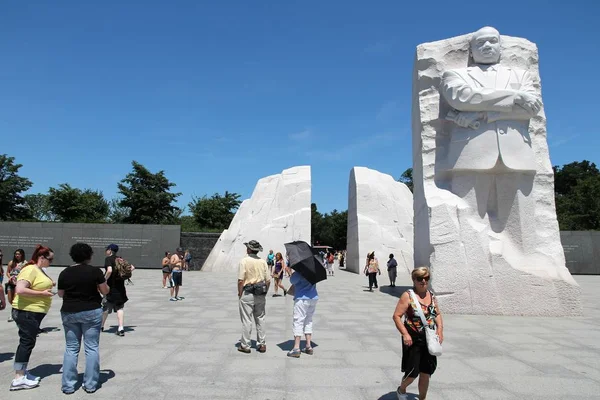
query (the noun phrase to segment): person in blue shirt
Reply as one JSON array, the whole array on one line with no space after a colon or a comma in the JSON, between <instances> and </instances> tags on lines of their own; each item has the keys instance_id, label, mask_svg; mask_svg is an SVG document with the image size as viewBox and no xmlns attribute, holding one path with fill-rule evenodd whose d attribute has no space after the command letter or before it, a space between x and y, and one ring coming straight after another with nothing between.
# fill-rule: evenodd
<instances>
[{"instance_id":1,"label":"person in blue shirt","mask_svg":"<svg viewBox=\"0 0 600 400\"><path fill-rule=\"evenodd\" d=\"M313 355L313 349L311 344L311 340L313 331L313 317L318 300L318 294L316 284L312 284L300 274L289 268L287 273L291 275L290 282L292 286L288 289L288 293L294 295L293 327L294 341L294 348L286 354L290 357L299 358L303 350L307 355ZM306 347L302 350L300 348L301 337L304 334L306 338Z\"/></svg>"}]
</instances>

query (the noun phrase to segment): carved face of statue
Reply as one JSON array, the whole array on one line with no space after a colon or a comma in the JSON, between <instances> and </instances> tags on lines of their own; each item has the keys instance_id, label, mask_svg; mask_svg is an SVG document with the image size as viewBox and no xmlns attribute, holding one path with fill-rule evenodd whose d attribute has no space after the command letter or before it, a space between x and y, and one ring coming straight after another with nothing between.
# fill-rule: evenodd
<instances>
[{"instance_id":1,"label":"carved face of statue","mask_svg":"<svg viewBox=\"0 0 600 400\"><path fill-rule=\"evenodd\" d=\"M476 64L495 64L499 62L501 52L500 35L496 29L489 27L484 27L473 34L470 45L471 49L471 54Z\"/></svg>"}]
</instances>

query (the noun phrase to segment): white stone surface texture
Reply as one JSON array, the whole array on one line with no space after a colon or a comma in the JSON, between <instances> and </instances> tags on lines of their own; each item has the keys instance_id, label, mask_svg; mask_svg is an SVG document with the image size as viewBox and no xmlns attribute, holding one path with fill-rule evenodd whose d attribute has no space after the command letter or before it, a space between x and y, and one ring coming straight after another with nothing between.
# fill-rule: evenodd
<instances>
[{"instance_id":1,"label":"white stone surface texture","mask_svg":"<svg viewBox=\"0 0 600 400\"><path fill-rule=\"evenodd\" d=\"M348 206L347 252L346 270L362 274L366 261L366 255L373 250L379 261L381 270L385 273L389 254L393 253L398 263L398 275L407 275L413 268L413 195L405 184L397 181L391 176L366 167L355 167L350 171Z\"/></svg>"},{"instance_id":2,"label":"white stone surface texture","mask_svg":"<svg viewBox=\"0 0 600 400\"><path fill-rule=\"evenodd\" d=\"M223 232L204 264L202 270L207 271L237 271L239 261L246 253L246 248L243 243L253 240L260 241L264 251L258 255L265 259L270 249L285 255L284 243L299 240L311 243L311 171L310 166L300 166L284 170L281 174L269 176L259 180L250 199L244 200L240 206L228 229Z\"/></svg>"},{"instance_id":3,"label":"white stone surface texture","mask_svg":"<svg viewBox=\"0 0 600 400\"><path fill-rule=\"evenodd\" d=\"M445 313L551 316L580 315L582 311L580 288L566 268L554 203L554 180L547 142L546 119L541 101L538 51L535 44L523 38L501 36L499 43L494 43L492 28L479 31L482 36L490 36L489 43L470 41L473 35L466 35L417 46L413 75L413 156L415 232L415 265L432 265L432 286ZM491 58L486 63L493 66L481 65L481 58ZM479 65L471 58L475 51Z\"/></svg>"}]
</instances>

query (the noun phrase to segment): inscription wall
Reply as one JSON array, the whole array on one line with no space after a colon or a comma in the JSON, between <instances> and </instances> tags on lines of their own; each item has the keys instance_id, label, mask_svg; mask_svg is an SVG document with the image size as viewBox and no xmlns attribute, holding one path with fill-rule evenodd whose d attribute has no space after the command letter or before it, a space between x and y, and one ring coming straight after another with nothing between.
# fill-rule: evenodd
<instances>
[{"instance_id":1,"label":"inscription wall","mask_svg":"<svg viewBox=\"0 0 600 400\"><path fill-rule=\"evenodd\" d=\"M561 240L563 247L566 260L566 265L571 274L588 275L600 275L600 231L561 231Z\"/></svg>"},{"instance_id":2,"label":"inscription wall","mask_svg":"<svg viewBox=\"0 0 600 400\"><path fill-rule=\"evenodd\" d=\"M0 222L0 248L4 255L3 264L8 263L16 249L21 248L25 250L26 256L29 259L37 243L51 248L56 252L53 265L64 266L73 264L69 254L70 247L77 242L84 242L92 246L94 253L91 265L104 266L105 249L108 244L115 243L120 247L119 254L138 268L161 268L161 262L165 251L173 251L179 246L181 229L179 225L140 225L118 224L83 224L40 222Z\"/></svg>"}]
</instances>

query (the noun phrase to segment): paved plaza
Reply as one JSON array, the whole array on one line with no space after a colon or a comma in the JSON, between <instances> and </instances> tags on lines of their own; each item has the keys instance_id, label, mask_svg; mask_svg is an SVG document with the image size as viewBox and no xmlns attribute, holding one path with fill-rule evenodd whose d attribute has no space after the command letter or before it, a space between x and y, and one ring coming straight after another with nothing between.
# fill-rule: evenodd
<instances>
[{"instance_id":1,"label":"paved plaza","mask_svg":"<svg viewBox=\"0 0 600 400\"><path fill-rule=\"evenodd\" d=\"M380 278L380 289L372 293L366 291L366 277L340 271L318 286L321 298L315 316L314 355L293 359L285 357L292 344L292 297L267 298L267 353L239 353L236 347L241 331L237 303L235 274L196 272L184 273L183 302L169 302L168 289L161 289L161 271L137 270L134 276L135 285L127 287L130 300L126 307L126 337L116 337L116 315L110 316L107 325L113 328L101 336L102 387L92 396L80 389L68 398L127 399L181 399L318 400L396 399L395 391L400 381L401 340L390 317L403 287L389 288L384 273ZM433 377L428 399L600 399L600 276L576 278L583 288L585 316L580 318L536 318L445 315L444 355L439 358L438 369ZM41 326L49 332L40 335L30 363L31 373L44 377L40 387L29 391L9 392L13 355L19 341L15 324L6 322L8 311L0 312L0 399L61 399L67 397L60 392L61 368L64 340L59 311L62 300L55 298L53 307ZM56 279L61 269L53 268L50 274ZM398 285L410 283L407 276L398 280ZM84 359L82 350L79 366L83 373ZM416 383L408 391L416 393Z\"/></svg>"}]
</instances>

